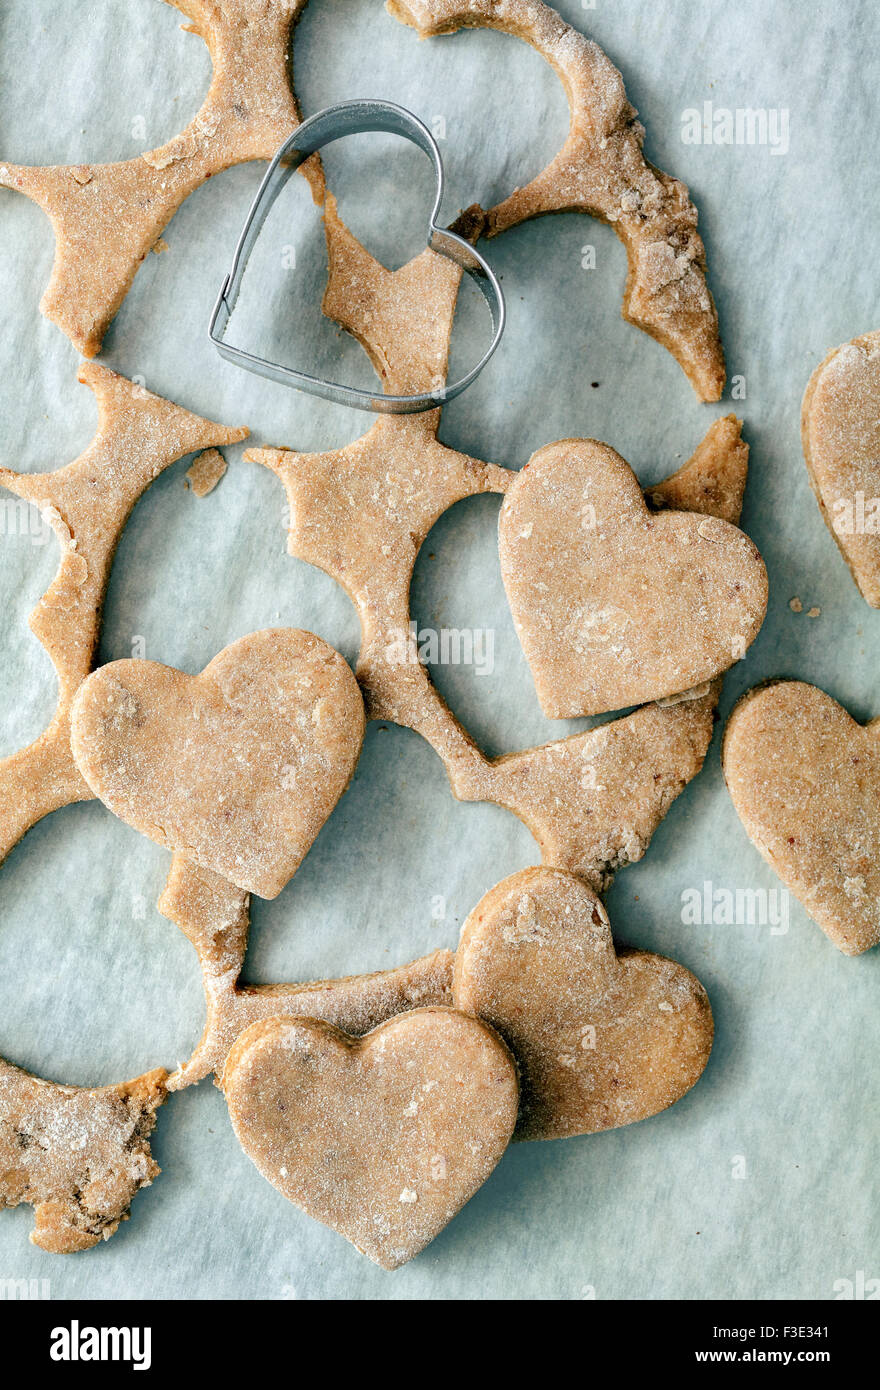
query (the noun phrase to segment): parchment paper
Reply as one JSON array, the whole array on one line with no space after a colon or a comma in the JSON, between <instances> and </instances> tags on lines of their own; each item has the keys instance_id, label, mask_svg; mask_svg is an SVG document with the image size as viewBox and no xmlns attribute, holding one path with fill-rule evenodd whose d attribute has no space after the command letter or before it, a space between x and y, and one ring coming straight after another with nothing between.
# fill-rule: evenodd
<instances>
[{"instance_id":1,"label":"parchment paper","mask_svg":"<svg viewBox=\"0 0 880 1390\"><path fill-rule=\"evenodd\" d=\"M206 1081L162 1109L153 1145L164 1174L134 1201L132 1221L98 1250L55 1259L29 1246L30 1208L0 1214L0 1277L50 1278L53 1297L474 1299L835 1298L837 1281L879 1274L876 1205L878 952L846 960L792 900L790 928L683 924L682 891L693 887L778 887L743 832L721 780L717 736L703 772L672 808L642 862L621 872L607 902L618 939L680 959L704 980L716 1014L717 1040L706 1076L667 1113L616 1133L512 1148L491 1180L421 1258L390 1276L291 1206L259 1176L234 1140L221 1094ZM687 458L717 414L738 410L753 454L743 523L769 564L772 600L762 636L725 682L722 716L744 689L773 674L814 681L863 719L879 714L880 617L861 601L812 498L799 446L799 402L811 370L831 347L878 326L876 140L880 85L880 17L870 0L811 9L799 0L560 2L564 17L592 34L620 68L647 128L647 156L689 183L700 212L731 374L745 377L746 400L701 406L670 355L619 318L626 256L610 230L578 215L546 217L487 245L508 294L510 329L490 369L443 415L443 441L484 459L520 467L540 445L564 436L595 436L616 446L647 485ZM51 815L11 855L0 876L0 1053L42 1075L79 1084L115 1081L186 1055L202 1030L203 1008L194 952L154 907L170 858L92 802ZM538 857L529 832L502 809L455 803L439 760L415 734L373 724L355 782L295 879L273 904L256 902L247 976L258 983L384 968L456 940L462 920L490 885ZM101 660L128 656L141 637L148 657L195 671L241 633L279 623L312 628L354 660L359 633L351 603L327 576L286 555L282 487L235 449L218 490L200 501L184 486L185 460L164 474L138 505L120 548L108 596ZM443 136L450 218L473 200L489 205L542 168L564 139L568 113L558 78L528 47L504 35L474 31L421 44L374 0L312 0L295 36L295 84L306 115L347 96L385 96L412 108ZM22 163L124 158L171 137L197 109L210 77L206 50L158 0L5 0L0 10L0 157ZM358 437L370 419L257 380L221 362L205 338L208 315L263 166L246 166L216 178L188 200L166 233L168 253L148 258L106 340L101 360L187 407L253 432L253 441L320 450ZM541 716L505 603L496 554L497 498L463 502L436 526L417 564L413 613L420 625L491 629L495 671L438 667L435 680L471 732L493 754L567 733ZM53 257L49 221L25 199L0 191L1 461L37 471L66 464L90 441L96 415L70 343L36 312ZM242 295L241 335L273 332L288 358L364 379L363 353L317 313L324 268L319 224L297 179L276 208ZM24 621L56 567L55 541L6 535L0 571L0 752L12 752L44 728L55 702L52 668ZM349 225L390 265L418 252L431 183L419 153L366 136L328 152L327 171ZM683 144L682 112L703 104L790 110L790 150Z\"/></svg>"}]
</instances>

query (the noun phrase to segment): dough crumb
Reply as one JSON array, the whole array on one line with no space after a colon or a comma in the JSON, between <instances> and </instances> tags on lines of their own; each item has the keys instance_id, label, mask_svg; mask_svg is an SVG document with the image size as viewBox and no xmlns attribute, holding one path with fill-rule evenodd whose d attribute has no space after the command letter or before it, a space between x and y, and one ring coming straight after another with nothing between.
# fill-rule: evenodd
<instances>
[{"instance_id":1,"label":"dough crumb","mask_svg":"<svg viewBox=\"0 0 880 1390\"><path fill-rule=\"evenodd\" d=\"M187 484L198 498L206 497L217 485L227 470L227 462L218 449L210 449L200 453L187 472L186 477Z\"/></svg>"}]
</instances>

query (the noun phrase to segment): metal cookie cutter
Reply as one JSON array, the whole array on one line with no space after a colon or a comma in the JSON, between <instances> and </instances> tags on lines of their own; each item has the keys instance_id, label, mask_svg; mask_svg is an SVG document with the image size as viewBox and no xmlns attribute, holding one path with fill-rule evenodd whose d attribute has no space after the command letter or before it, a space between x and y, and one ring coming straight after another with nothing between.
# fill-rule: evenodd
<instances>
[{"instance_id":1,"label":"metal cookie cutter","mask_svg":"<svg viewBox=\"0 0 880 1390\"><path fill-rule=\"evenodd\" d=\"M233 261L214 308L209 327L210 338L223 357L242 368L337 403L379 413L406 414L422 412L443 405L464 391L482 371L499 344L505 325L505 303L498 280L486 261L465 239L437 224L443 193L443 169L439 148L425 125L409 111L397 105L379 100L356 100L329 107L303 122L278 150L263 179L234 252ZM306 158L321 147L344 136L366 132L386 132L401 136L421 148L434 163L436 195L428 226L427 246L459 264L474 280L489 305L493 328L492 342L478 363L460 380L425 393L401 396L379 394L331 382L265 359L226 343L223 338L237 300L249 257L272 206L290 176Z\"/></svg>"}]
</instances>

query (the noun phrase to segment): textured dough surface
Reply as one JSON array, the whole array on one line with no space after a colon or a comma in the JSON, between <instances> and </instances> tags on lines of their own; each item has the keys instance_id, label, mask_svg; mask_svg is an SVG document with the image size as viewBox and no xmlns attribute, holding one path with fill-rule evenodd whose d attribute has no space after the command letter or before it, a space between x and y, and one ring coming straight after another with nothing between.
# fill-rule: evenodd
<instances>
[{"instance_id":1,"label":"textured dough surface","mask_svg":"<svg viewBox=\"0 0 880 1390\"><path fill-rule=\"evenodd\" d=\"M309 1215L332 1227L377 1263L392 1270L415 1256L437 1235L490 1175L508 1144L517 1115L516 1067L498 1036L481 1022L451 1009L429 1008L401 1014L358 1041L319 1021L270 1020L252 1025L237 1041L228 1058L222 1082L237 1138L263 1175Z\"/></svg>"},{"instance_id":2,"label":"textured dough surface","mask_svg":"<svg viewBox=\"0 0 880 1390\"><path fill-rule=\"evenodd\" d=\"M720 518L665 511L651 513L632 470L613 449L594 440L563 440L538 450L508 489L499 519L499 543L502 575L518 633L545 713L555 719L597 714L678 694L716 677L743 655L761 627L767 604L767 575L757 548L741 531Z\"/></svg>"},{"instance_id":3,"label":"textured dough surface","mask_svg":"<svg viewBox=\"0 0 880 1390\"><path fill-rule=\"evenodd\" d=\"M713 1021L708 999L700 982L680 964L645 951L625 950L616 955L608 916L598 897L576 876L547 868L530 868L502 881L485 896L465 921L457 954L454 978L454 1005L493 1024L512 1050L520 1070L521 1102L516 1139L550 1139L595 1132L640 1121L672 1105L697 1082L705 1067L713 1041Z\"/></svg>"},{"instance_id":4,"label":"textured dough surface","mask_svg":"<svg viewBox=\"0 0 880 1390\"><path fill-rule=\"evenodd\" d=\"M241 888L267 898L276 897L301 862L351 778L359 756L365 725L361 695L345 660L318 637L296 629L277 629L250 634L227 647L196 677L144 660L118 661L97 670L77 694L72 717L72 748L80 771L96 795L125 822L167 848L181 852Z\"/></svg>"},{"instance_id":5,"label":"textured dough surface","mask_svg":"<svg viewBox=\"0 0 880 1390\"><path fill-rule=\"evenodd\" d=\"M880 724L859 725L841 705L816 687L800 682L781 682L749 692L735 707L726 726L722 755L725 779L739 817L757 849L843 954L857 955L880 942Z\"/></svg>"},{"instance_id":6,"label":"textured dough surface","mask_svg":"<svg viewBox=\"0 0 880 1390\"><path fill-rule=\"evenodd\" d=\"M802 410L802 441L808 472L823 517L843 555L864 598L873 608L880 608L880 331L867 334L831 352L814 372L807 387Z\"/></svg>"},{"instance_id":7,"label":"textured dough surface","mask_svg":"<svg viewBox=\"0 0 880 1390\"><path fill-rule=\"evenodd\" d=\"M155 1111L165 1101L165 1071L158 1069L125 1084L94 1089L64 1086L42 1080L0 1059L0 1209L28 1202L36 1209L32 1242L50 1253L71 1253L89 1248L113 1236L138 1190L149 1185L160 1171L151 1154L148 1140L155 1124Z\"/></svg>"}]
</instances>

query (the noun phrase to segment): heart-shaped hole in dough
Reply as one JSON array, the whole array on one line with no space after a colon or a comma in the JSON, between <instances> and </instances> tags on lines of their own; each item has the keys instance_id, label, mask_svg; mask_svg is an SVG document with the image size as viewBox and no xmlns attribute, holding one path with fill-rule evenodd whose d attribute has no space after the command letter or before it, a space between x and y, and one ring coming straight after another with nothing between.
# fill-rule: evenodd
<instances>
[{"instance_id":1,"label":"heart-shaped hole in dough","mask_svg":"<svg viewBox=\"0 0 880 1390\"><path fill-rule=\"evenodd\" d=\"M0 954L0 1055L38 1075L80 1086L108 1085L187 1055L198 1038L204 1011L199 973L187 942L157 912L156 903L167 868L167 856L149 841L133 835L95 801L60 809L44 819L12 850L3 867L4 918Z\"/></svg>"},{"instance_id":2,"label":"heart-shaped hole in dough","mask_svg":"<svg viewBox=\"0 0 880 1390\"><path fill-rule=\"evenodd\" d=\"M130 4L128 0L104 0L88 7L45 4L40 0L5 0L0 17L0 127L4 131L2 155L7 161L24 164L84 164L127 159L163 145L196 116L212 77L208 49L185 26L184 5ZM150 65L161 54L161 82L150 81ZM46 73L52 71L52 101L46 101ZM23 53L22 34L30 40ZM176 95L172 104L166 96L170 90ZM105 61L110 51L114 62Z\"/></svg>"}]
</instances>

